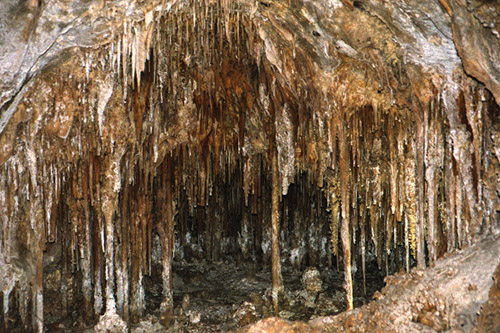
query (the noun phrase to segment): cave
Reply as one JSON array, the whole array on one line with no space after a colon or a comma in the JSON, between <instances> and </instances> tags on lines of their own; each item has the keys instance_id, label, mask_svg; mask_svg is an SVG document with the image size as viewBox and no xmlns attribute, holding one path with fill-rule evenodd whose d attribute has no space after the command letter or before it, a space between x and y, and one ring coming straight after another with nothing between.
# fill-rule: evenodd
<instances>
[{"instance_id":1,"label":"cave","mask_svg":"<svg viewBox=\"0 0 500 333\"><path fill-rule=\"evenodd\" d=\"M5 0L0 15L0 332L274 332L359 331L500 332L500 4L485 0L151 0L81 1Z\"/></svg>"}]
</instances>

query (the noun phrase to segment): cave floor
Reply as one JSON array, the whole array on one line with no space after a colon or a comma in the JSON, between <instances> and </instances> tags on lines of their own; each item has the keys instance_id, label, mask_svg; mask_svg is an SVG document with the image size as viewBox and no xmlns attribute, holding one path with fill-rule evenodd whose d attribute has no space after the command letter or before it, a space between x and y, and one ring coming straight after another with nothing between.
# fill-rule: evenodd
<instances>
[{"instance_id":1,"label":"cave floor","mask_svg":"<svg viewBox=\"0 0 500 333\"><path fill-rule=\"evenodd\" d=\"M212 263L204 261L197 263L173 262L173 289L175 321L170 328L166 329L158 322L161 299L160 267L153 267L152 277L145 277L144 284L146 295L146 313L138 324L129 324L130 332L210 332L233 331L262 319L273 315L271 296L271 270L269 265L258 265L252 262L240 262L231 259ZM330 267L306 268L300 271L283 262L282 271L284 286L284 291L280 296L280 317L296 321L307 321L316 317L334 315L346 310L345 292L343 288L344 277L343 272ZM367 265L366 278L366 295L363 294L362 277L360 270L355 274L354 297L354 306L358 307L370 301L374 292L384 287L383 276L375 264ZM94 323L84 323L78 309L75 309L64 318L47 317L46 332L93 332Z\"/></svg>"},{"instance_id":2,"label":"cave floor","mask_svg":"<svg viewBox=\"0 0 500 333\"><path fill-rule=\"evenodd\" d=\"M176 322L168 331L175 332L212 332L231 331L273 315L271 296L271 269L268 265L258 266L253 263L244 263L227 260L223 262L191 264L174 263L174 299ZM299 271L290 266L282 265L282 272L285 289L280 298L280 317L292 320L307 321L319 316L333 315L346 310L345 292L343 287L344 273L328 267L309 268ZM146 301L148 305L148 314L139 325L132 326L132 332L163 331L158 322L161 289L159 284L151 285L152 280L146 280ZM371 271L367 273L366 295L363 295L361 271L356 274L355 292L355 307L360 306L371 300L372 295L383 287L383 277L374 264Z\"/></svg>"}]
</instances>

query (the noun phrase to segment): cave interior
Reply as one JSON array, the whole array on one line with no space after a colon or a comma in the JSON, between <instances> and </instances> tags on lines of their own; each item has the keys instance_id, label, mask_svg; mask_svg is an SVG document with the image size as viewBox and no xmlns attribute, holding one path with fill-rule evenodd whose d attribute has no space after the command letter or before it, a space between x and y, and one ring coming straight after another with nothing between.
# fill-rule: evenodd
<instances>
[{"instance_id":1,"label":"cave interior","mask_svg":"<svg viewBox=\"0 0 500 333\"><path fill-rule=\"evenodd\" d=\"M500 42L500 5L490 1L277 0L271 1L228 0L62 1L9 1L0 14L3 29L0 86L0 332L52 331L213 331L292 328L297 331L345 329L349 331L391 329L444 331L456 328L494 331L499 322L500 192ZM436 279L445 270L448 281Z\"/></svg>"}]
</instances>

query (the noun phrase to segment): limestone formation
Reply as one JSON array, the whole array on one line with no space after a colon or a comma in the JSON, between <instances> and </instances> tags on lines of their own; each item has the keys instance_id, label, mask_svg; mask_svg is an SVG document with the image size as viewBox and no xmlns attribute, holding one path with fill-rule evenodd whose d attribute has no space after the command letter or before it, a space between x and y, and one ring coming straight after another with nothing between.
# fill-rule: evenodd
<instances>
[{"instance_id":1,"label":"limestone formation","mask_svg":"<svg viewBox=\"0 0 500 333\"><path fill-rule=\"evenodd\" d=\"M154 315L163 326L178 325L172 264L191 260L219 263L230 255L259 266L271 264L274 314L279 315L280 297L286 284L281 273L283 264L302 272L307 266L336 268L344 274L347 308L354 308L355 274L359 267L365 284L368 264L374 262L387 276L404 269L394 279L416 279L420 276L450 275L429 289L435 303L413 300L423 307L390 312L383 300L322 322L332 330L338 325L355 330L352 323L375 329L363 318L374 308L389 326L441 330L456 327L459 315L476 311L453 297L450 281L464 276L485 303L497 262L480 254L497 251L500 214L500 4L491 0L144 0L86 1L5 0L0 7L0 317L0 331L45 331L53 322L65 319L103 328L130 329ZM447 263L448 255L467 262L466 253L479 262L469 263L478 271L468 271L457 263ZM272 319L259 325L269 328L275 321L298 330L320 323L293 323ZM406 289L405 283L385 288L388 300ZM498 299L492 291L488 305L490 310ZM491 318L480 320L481 325L493 325ZM396 316L416 315L405 321ZM420 291L418 282L408 282Z\"/></svg>"}]
</instances>

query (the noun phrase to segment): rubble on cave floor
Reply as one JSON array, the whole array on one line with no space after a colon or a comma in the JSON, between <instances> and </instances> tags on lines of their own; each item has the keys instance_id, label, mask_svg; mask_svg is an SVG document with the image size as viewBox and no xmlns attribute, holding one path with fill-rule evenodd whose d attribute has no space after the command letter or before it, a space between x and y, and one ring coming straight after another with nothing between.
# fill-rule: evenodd
<instances>
[{"instance_id":1,"label":"rubble on cave floor","mask_svg":"<svg viewBox=\"0 0 500 333\"><path fill-rule=\"evenodd\" d=\"M130 332L210 332L233 331L273 315L271 292L271 271L268 265L251 262L239 262L232 259L211 263L204 260L198 263L174 262L173 269L174 310L175 321L171 327L165 328L159 322L159 305L161 301L161 283L154 281L155 275L145 279L147 308L145 316L136 324L129 323ZM294 321L306 321L322 316L332 316L346 310L346 298L343 286L343 272L329 267L308 267L301 271L283 264L283 275L285 290L280 296L280 317ZM373 294L383 286L383 277L374 262L372 269L367 271L367 294L363 295L361 273L355 280L355 306L360 306L370 301ZM94 332L98 327L82 322L78 315L78 308L63 321L56 323L48 323L47 327L50 332Z\"/></svg>"},{"instance_id":2,"label":"rubble on cave floor","mask_svg":"<svg viewBox=\"0 0 500 333\"><path fill-rule=\"evenodd\" d=\"M174 263L173 270L175 324L167 331L176 332L211 332L232 331L262 319L273 315L271 292L271 267L248 262L243 263L227 260L213 263ZM296 321L306 321L321 316L334 315L345 310L346 303L343 285L343 272L327 267L309 267L301 272L283 264L284 293L280 295L280 317ZM146 302L153 307L141 323L131 327L132 332L166 331L159 323L156 304L161 303L161 291L159 287L152 286L146 293ZM376 268L367 273L367 295L364 297L360 282L355 284L355 306L359 306L369 301L372 294L383 286L383 277Z\"/></svg>"},{"instance_id":3,"label":"rubble on cave floor","mask_svg":"<svg viewBox=\"0 0 500 333\"><path fill-rule=\"evenodd\" d=\"M145 314L137 324L129 323L130 332L211 332L232 331L253 332L262 329L274 331L278 328L303 332L321 329L344 329L351 332L354 327L367 331L406 329L410 331L439 331L459 328L466 332L474 328L477 332L488 331L495 323L487 317L496 311L494 304L498 285L498 266L493 280L491 275L498 263L500 247L500 235L487 238L475 246L448 255L438 261L435 266L425 269L413 268L410 273L401 272L383 278L374 262L367 263L366 279L367 295L362 295L362 277L359 271L355 273L354 286L354 311L346 311L345 291L342 287L343 272L327 266L309 267L299 271L283 262L283 276L286 290L280 297L280 319L272 317L271 274L269 265L250 262L239 262L232 258L217 262L208 262L203 259L195 263L174 262L173 269L174 304L175 322L167 329L160 324L158 306L161 302L161 284L156 282L158 269L154 269L151 277L145 280L147 309ZM77 318L79 309L75 309L62 323L52 323L48 317L47 332L94 332L96 327ZM489 294L489 301L483 304ZM446 290L454 290L452 294Z\"/></svg>"}]
</instances>

